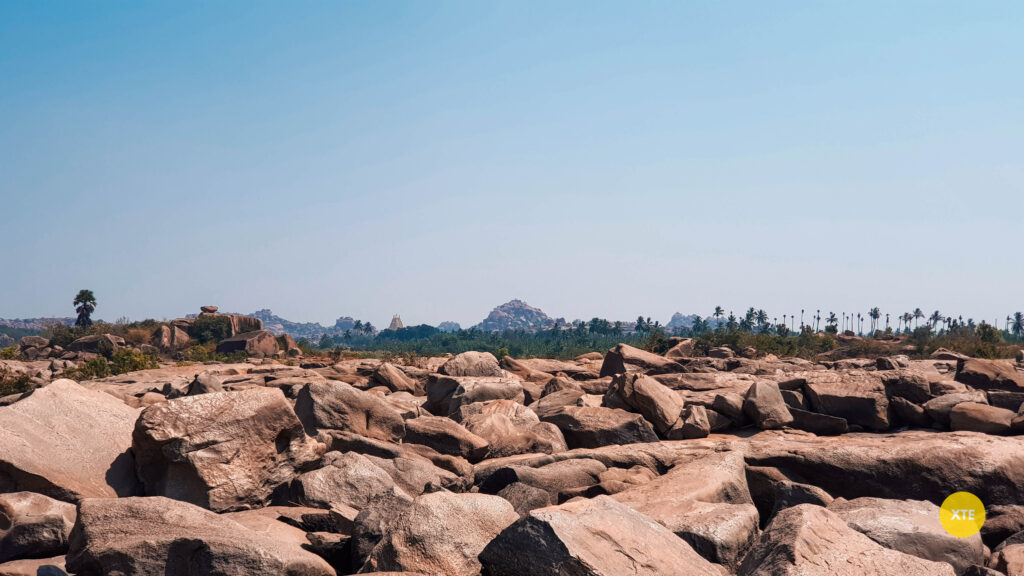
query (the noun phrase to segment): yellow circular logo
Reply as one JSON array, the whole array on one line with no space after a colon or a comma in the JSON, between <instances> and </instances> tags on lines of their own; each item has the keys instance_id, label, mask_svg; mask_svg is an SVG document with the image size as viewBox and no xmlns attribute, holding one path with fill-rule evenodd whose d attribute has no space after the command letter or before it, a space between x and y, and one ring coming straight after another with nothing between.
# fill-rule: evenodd
<instances>
[{"instance_id":1,"label":"yellow circular logo","mask_svg":"<svg viewBox=\"0 0 1024 576\"><path fill-rule=\"evenodd\" d=\"M986 518L984 506L979 498L972 493L961 491L952 494L945 499L940 508L940 521L945 530L953 536L964 538L972 536L979 532Z\"/></svg>"}]
</instances>

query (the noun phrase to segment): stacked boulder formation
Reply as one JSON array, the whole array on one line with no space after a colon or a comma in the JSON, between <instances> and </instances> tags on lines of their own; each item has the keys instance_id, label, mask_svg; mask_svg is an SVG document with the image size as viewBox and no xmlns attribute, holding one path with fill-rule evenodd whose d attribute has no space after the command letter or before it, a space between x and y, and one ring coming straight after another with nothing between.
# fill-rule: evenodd
<instances>
[{"instance_id":1,"label":"stacked boulder formation","mask_svg":"<svg viewBox=\"0 0 1024 576\"><path fill-rule=\"evenodd\" d=\"M830 575L967 576L1024 574L1024 438L1024 368L1015 362L940 355L926 360L893 357L822 362L759 356L753 350L696 357L692 342L680 341L664 356L623 345L570 360L497 358L481 351L404 363L365 359L291 366L276 361L170 366L92 381L57 380L0 408L0 574L213 574L530 576L535 575ZM979 534L959 539L942 530L938 507L948 495L967 490L983 500L989 518ZM240 323L233 340L262 342Z\"/></svg>"}]
</instances>

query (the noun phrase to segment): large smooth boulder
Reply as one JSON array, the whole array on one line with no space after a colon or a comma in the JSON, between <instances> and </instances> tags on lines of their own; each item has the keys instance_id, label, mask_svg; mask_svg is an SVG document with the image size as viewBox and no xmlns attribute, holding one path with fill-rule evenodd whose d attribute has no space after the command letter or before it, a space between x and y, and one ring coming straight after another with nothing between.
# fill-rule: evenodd
<instances>
[{"instance_id":1,"label":"large smooth boulder","mask_svg":"<svg viewBox=\"0 0 1024 576\"><path fill-rule=\"evenodd\" d=\"M303 424L308 434L315 435L321 430L338 430L347 431L371 438L394 442L401 440L405 434L405 424L400 413L384 399L374 394L366 392L340 381L308 382L300 391L295 401L295 413Z\"/></svg>"},{"instance_id":2,"label":"large smooth boulder","mask_svg":"<svg viewBox=\"0 0 1024 576\"><path fill-rule=\"evenodd\" d=\"M76 509L74 505L49 498L43 495L27 492L14 492L0 495L0 563L23 558L34 558L54 556L67 552L68 537L76 519Z\"/></svg>"},{"instance_id":3,"label":"large smooth boulder","mask_svg":"<svg viewBox=\"0 0 1024 576\"><path fill-rule=\"evenodd\" d=\"M951 426L951 413L954 407L961 403L968 402L978 403L982 404L987 403L987 398L984 392L978 391L968 391L959 393L945 394L932 399L927 402L922 406L928 416L934 421L946 427Z\"/></svg>"},{"instance_id":4,"label":"large smooth boulder","mask_svg":"<svg viewBox=\"0 0 1024 576\"><path fill-rule=\"evenodd\" d=\"M716 414L713 410L709 410L700 405L687 405L682 412L680 418L672 428L665 434L666 438L672 440L706 438L713 429L710 418L712 414ZM721 416L722 422L716 421L719 426L727 428L731 423L727 418Z\"/></svg>"},{"instance_id":5,"label":"large smooth boulder","mask_svg":"<svg viewBox=\"0 0 1024 576\"><path fill-rule=\"evenodd\" d=\"M270 357L280 351L276 337L271 332L264 330L255 330L253 331L240 333L223 340L217 344L216 352L222 354L230 354L236 352L244 352L249 356L259 358Z\"/></svg>"},{"instance_id":6,"label":"large smooth boulder","mask_svg":"<svg viewBox=\"0 0 1024 576\"><path fill-rule=\"evenodd\" d=\"M886 548L851 528L837 515L820 506L802 504L779 512L744 559L738 572L739 576L852 576L878 575L909 576L956 576L953 568L948 564L928 561L899 551Z\"/></svg>"},{"instance_id":7,"label":"large smooth boulder","mask_svg":"<svg viewBox=\"0 0 1024 576\"><path fill-rule=\"evenodd\" d=\"M670 372L680 372L684 370L681 364L659 355L625 344L620 343L608 351L604 358L600 373L601 377L625 373L631 369L644 371L649 374L654 374Z\"/></svg>"},{"instance_id":8,"label":"large smooth boulder","mask_svg":"<svg viewBox=\"0 0 1024 576\"><path fill-rule=\"evenodd\" d=\"M739 452L711 453L680 464L664 475L611 496L663 525L688 543L709 561L735 567L758 533L758 512L753 504L747 485L744 460Z\"/></svg>"},{"instance_id":9,"label":"large smooth boulder","mask_svg":"<svg viewBox=\"0 0 1024 576\"><path fill-rule=\"evenodd\" d=\"M974 431L990 434L1009 434L1011 430L1011 424L1016 414L1012 411L984 404L971 402L962 402L953 407L950 412L950 426L952 430Z\"/></svg>"},{"instance_id":10,"label":"large smooth boulder","mask_svg":"<svg viewBox=\"0 0 1024 576\"><path fill-rule=\"evenodd\" d=\"M993 360L972 358L958 360L955 380L980 390L1003 390L1020 392L1024 390L1024 375L1016 371L1012 362L1008 360Z\"/></svg>"},{"instance_id":11,"label":"large smooth boulder","mask_svg":"<svg viewBox=\"0 0 1024 576\"><path fill-rule=\"evenodd\" d=\"M899 397L916 404L923 404L932 398L930 381L926 374L913 370L900 369L881 376L890 399Z\"/></svg>"},{"instance_id":12,"label":"large smooth boulder","mask_svg":"<svg viewBox=\"0 0 1024 576\"><path fill-rule=\"evenodd\" d=\"M370 554L361 572L388 571L403 571L452 576L477 576L482 566L478 557L485 546L507 527L518 519L518 515L510 503L500 497L482 494L456 494L448 492L438 492L419 496L409 508L389 522L383 531L382 538Z\"/></svg>"},{"instance_id":13,"label":"large smooth boulder","mask_svg":"<svg viewBox=\"0 0 1024 576\"><path fill-rule=\"evenodd\" d=\"M577 576L620 576L626 574L641 576L674 576L684 573L690 576L722 576L720 571L669 530L629 507L605 495L588 500L584 499L555 506L532 510L527 516L511 525L488 544L479 557L489 576L521 576L527 574L563 574Z\"/></svg>"},{"instance_id":14,"label":"large smooth boulder","mask_svg":"<svg viewBox=\"0 0 1024 576\"><path fill-rule=\"evenodd\" d=\"M286 482L318 460L324 450L324 445L307 437L299 420L281 391L275 388L252 388L242 391L213 393L175 399L151 406L143 411L135 427L132 447L135 454L138 474L149 496L166 496L218 511L238 510L265 505L276 487Z\"/></svg>"},{"instance_id":15,"label":"large smooth boulder","mask_svg":"<svg viewBox=\"0 0 1024 576\"><path fill-rule=\"evenodd\" d=\"M504 414L492 413L486 414L482 413L470 416L462 422L466 429L488 442L488 458L493 458L532 453L555 453L567 450L566 442L560 430L553 424L539 421L536 416L530 411L534 421L515 420Z\"/></svg>"},{"instance_id":16,"label":"large smooth boulder","mask_svg":"<svg viewBox=\"0 0 1024 576\"><path fill-rule=\"evenodd\" d=\"M640 415L617 409L600 407L564 406L540 416L542 420L554 424L561 430L569 448L595 448L612 444L630 444L642 442L657 442L658 438L650 423Z\"/></svg>"},{"instance_id":17,"label":"large smooth boulder","mask_svg":"<svg viewBox=\"0 0 1024 576\"><path fill-rule=\"evenodd\" d=\"M191 339L186 332L177 326L169 325L160 325L154 332L150 340L151 345L163 351L168 351L182 348L186 346Z\"/></svg>"},{"instance_id":18,"label":"large smooth boulder","mask_svg":"<svg viewBox=\"0 0 1024 576\"><path fill-rule=\"evenodd\" d=\"M761 527L765 527L778 511L800 504L813 504L826 506L834 500L825 490L810 484L802 477L794 473L767 466L747 466L746 471L747 484L752 498L759 514Z\"/></svg>"},{"instance_id":19,"label":"large smooth boulder","mask_svg":"<svg viewBox=\"0 0 1024 576\"><path fill-rule=\"evenodd\" d=\"M433 416L423 416L406 421L406 431L405 442L427 446L441 453L464 458L471 462L476 462L484 458L488 454L489 443L484 439L474 434L458 423L448 418Z\"/></svg>"},{"instance_id":20,"label":"large smooth boulder","mask_svg":"<svg viewBox=\"0 0 1024 576\"><path fill-rule=\"evenodd\" d=\"M487 352L468 351L457 355L445 362L437 371L441 374L458 377L503 377L504 373L495 357Z\"/></svg>"},{"instance_id":21,"label":"large smooth boulder","mask_svg":"<svg viewBox=\"0 0 1024 576\"><path fill-rule=\"evenodd\" d=\"M962 574L972 565L984 565L985 552L981 537L977 534L961 539L946 532L939 519L939 507L931 502L916 500L893 500L867 497L851 500L837 499L828 505L828 510L836 514L852 528L885 547L928 560L950 563L958 574Z\"/></svg>"},{"instance_id":22,"label":"large smooth boulder","mask_svg":"<svg viewBox=\"0 0 1024 576\"><path fill-rule=\"evenodd\" d=\"M786 426L793 422L793 418L781 393L777 384L769 381L759 381L751 385L744 398L743 407L743 413L761 429L774 429Z\"/></svg>"},{"instance_id":23,"label":"large smooth boulder","mask_svg":"<svg viewBox=\"0 0 1024 576\"><path fill-rule=\"evenodd\" d=\"M466 377L432 376L426 384L427 401L423 404L424 409L437 416L447 417L452 416L463 406L475 403L506 399L522 404L526 398L522 383L512 378L504 377Z\"/></svg>"},{"instance_id":24,"label":"large smooth boulder","mask_svg":"<svg viewBox=\"0 0 1024 576\"><path fill-rule=\"evenodd\" d=\"M160 497L86 500L80 502L78 520L72 532L67 560L68 571L81 576L97 576L111 574L195 575L208 574L247 576L254 574L286 574L290 576L335 576L335 571L323 559L292 542L251 530L228 518L187 503Z\"/></svg>"},{"instance_id":25,"label":"large smooth boulder","mask_svg":"<svg viewBox=\"0 0 1024 576\"><path fill-rule=\"evenodd\" d=\"M29 396L9 406L0 407L0 492L30 491L73 503L83 497L108 497L127 496L137 493L138 487L131 451L133 426L139 414L138 410L105 393L87 389L70 380L61 379L35 391Z\"/></svg>"},{"instance_id":26,"label":"large smooth boulder","mask_svg":"<svg viewBox=\"0 0 1024 576\"><path fill-rule=\"evenodd\" d=\"M415 394L422 394L422 387L417 380L410 377L394 365L388 362L382 362L374 371L370 378L371 382L384 386L394 392L399 392L403 391Z\"/></svg>"},{"instance_id":27,"label":"large smooth boulder","mask_svg":"<svg viewBox=\"0 0 1024 576\"><path fill-rule=\"evenodd\" d=\"M108 356L125 344L124 338L107 334L100 334L81 337L70 343L66 347L66 351L90 353Z\"/></svg>"},{"instance_id":28,"label":"large smooth boulder","mask_svg":"<svg viewBox=\"0 0 1024 576\"><path fill-rule=\"evenodd\" d=\"M547 492L551 501L555 502L566 497L579 495L586 489L598 484L601 480L601 475L609 469L596 459L580 458L550 463L542 466L534 467L513 464L499 468L487 476L480 486L480 492L494 494L499 493L510 485L518 483L541 489Z\"/></svg>"},{"instance_id":29,"label":"large smooth boulder","mask_svg":"<svg viewBox=\"0 0 1024 576\"><path fill-rule=\"evenodd\" d=\"M287 499L282 499L280 495L274 499L282 503L297 503L304 506L328 509L341 504L360 511L375 499L386 493L393 492L402 497L407 497L401 489L396 492L395 482L385 470L375 464L366 456L352 452L331 452L324 455L322 467L299 475L290 483Z\"/></svg>"},{"instance_id":30,"label":"large smooth boulder","mask_svg":"<svg viewBox=\"0 0 1024 576\"><path fill-rule=\"evenodd\" d=\"M892 397L890 400L890 406L893 416L900 422L913 427L927 427L931 424L932 420L923 407L908 400L902 397Z\"/></svg>"},{"instance_id":31,"label":"large smooth boulder","mask_svg":"<svg viewBox=\"0 0 1024 576\"><path fill-rule=\"evenodd\" d=\"M672 390L652 378L640 373L623 373L614 377L606 395L605 406L614 407L624 404L632 410L641 414L650 422L658 433L664 435L680 418L684 403Z\"/></svg>"},{"instance_id":32,"label":"large smooth boulder","mask_svg":"<svg viewBox=\"0 0 1024 576\"><path fill-rule=\"evenodd\" d=\"M888 401L884 384L878 376L863 371L855 370L842 372L831 371L805 373L805 389L813 410L820 413L842 418L852 425L858 425L870 430L881 431L889 428L888 409Z\"/></svg>"}]
</instances>

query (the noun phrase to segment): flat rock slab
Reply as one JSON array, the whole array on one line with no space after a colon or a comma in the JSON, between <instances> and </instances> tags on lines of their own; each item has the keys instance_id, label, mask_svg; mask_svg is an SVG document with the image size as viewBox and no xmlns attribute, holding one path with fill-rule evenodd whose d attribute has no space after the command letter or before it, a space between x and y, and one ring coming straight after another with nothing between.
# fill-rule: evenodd
<instances>
[{"instance_id":1,"label":"flat rock slab","mask_svg":"<svg viewBox=\"0 0 1024 576\"><path fill-rule=\"evenodd\" d=\"M876 498L859 498L853 500L837 499L828 505L828 510L840 516L850 527L886 547L928 560L950 563L960 575L972 565L983 565L986 556L980 534L965 538L954 537L941 526L938 505L929 502L916 500L891 500Z\"/></svg>"},{"instance_id":2,"label":"flat rock slab","mask_svg":"<svg viewBox=\"0 0 1024 576\"><path fill-rule=\"evenodd\" d=\"M254 574L287 574L293 576L335 576L335 571L323 559L286 538L250 529L231 519L187 503L160 497L134 497L119 499L86 499L80 504L78 520L72 533L67 562L68 570L80 576L98 576L102 574L218 574L226 576L248 576Z\"/></svg>"},{"instance_id":3,"label":"flat rock slab","mask_svg":"<svg viewBox=\"0 0 1024 576\"><path fill-rule=\"evenodd\" d=\"M802 504L782 511L778 514L745 558L738 572L739 576L859 576L871 575L916 576L956 576L950 564L928 561L881 546L866 536L852 529L837 515L820 506Z\"/></svg>"},{"instance_id":4,"label":"flat rock slab","mask_svg":"<svg viewBox=\"0 0 1024 576\"><path fill-rule=\"evenodd\" d=\"M606 496L600 496L589 500L580 500L556 506L536 509L501 533L480 553L480 560L490 576L520 576L526 574L570 574L574 576L676 576L684 573L690 576L721 576L722 572L669 530L633 509Z\"/></svg>"},{"instance_id":5,"label":"flat rock slab","mask_svg":"<svg viewBox=\"0 0 1024 576\"><path fill-rule=\"evenodd\" d=\"M72 503L86 497L108 497L127 496L137 493L138 486L134 471L134 462L130 453L132 430L140 411L105 393L87 389L70 380L62 379L36 391L30 396L12 405L0 408L0 492L31 491Z\"/></svg>"}]
</instances>

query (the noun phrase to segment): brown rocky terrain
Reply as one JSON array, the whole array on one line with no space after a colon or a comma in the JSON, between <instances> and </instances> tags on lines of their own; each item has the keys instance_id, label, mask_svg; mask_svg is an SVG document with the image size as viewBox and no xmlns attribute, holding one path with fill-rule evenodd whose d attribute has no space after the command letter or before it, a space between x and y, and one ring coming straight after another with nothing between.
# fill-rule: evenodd
<instances>
[{"instance_id":1,"label":"brown rocky terrain","mask_svg":"<svg viewBox=\"0 0 1024 576\"><path fill-rule=\"evenodd\" d=\"M247 363L161 363L159 368L76 382L60 376L86 359L126 345L112 336L90 336L59 351L37 336L22 340L23 359L0 361L7 373L27 375L35 390L0 398L0 574L219 574L622 575L1024 575L1024 438L1024 364L1010 360L985 360L941 354L923 361L900 356L819 362L719 349L699 358L686 340L663 356L626 346L570 360L497 358L481 351L412 361L306 359L254 321L206 310L202 314L226 317L232 329L220 346L249 355ZM938 505L956 491L971 491L984 501L989 518L979 535L953 538L939 524ZM150 346L170 352L188 338L186 320L161 327Z\"/></svg>"}]
</instances>

